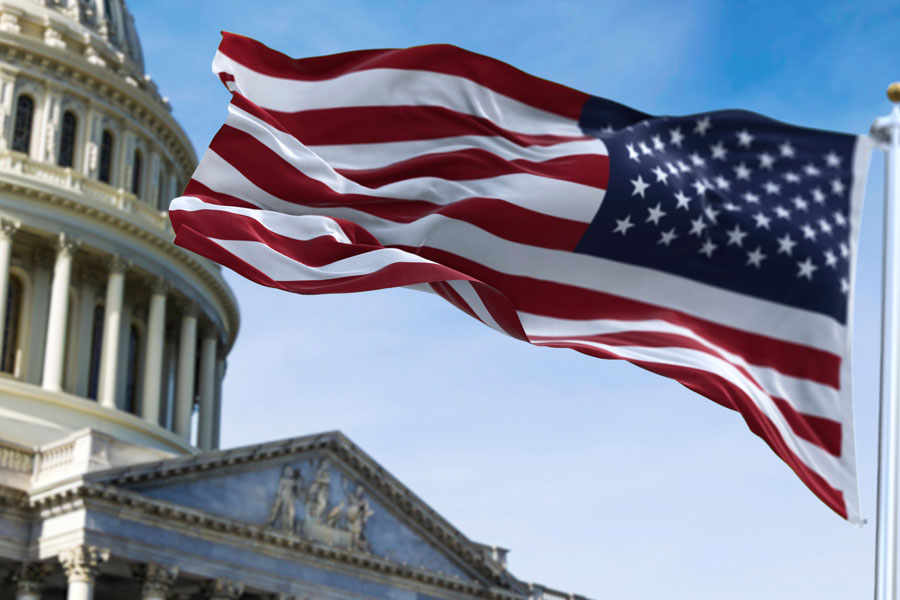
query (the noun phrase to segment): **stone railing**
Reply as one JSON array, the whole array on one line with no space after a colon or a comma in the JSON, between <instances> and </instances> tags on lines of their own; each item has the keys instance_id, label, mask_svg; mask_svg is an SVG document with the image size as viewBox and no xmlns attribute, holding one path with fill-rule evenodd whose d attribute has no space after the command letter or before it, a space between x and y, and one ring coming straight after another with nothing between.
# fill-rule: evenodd
<instances>
[{"instance_id":1,"label":"stone railing","mask_svg":"<svg viewBox=\"0 0 900 600\"><path fill-rule=\"evenodd\" d=\"M23 473L31 473L33 469L33 451L28 450L4 443L0 445L0 468Z\"/></svg>"},{"instance_id":2,"label":"stone railing","mask_svg":"<svg viewBox=\"0 0 900 600\"><path fill-rule=\"evenodd\" d=\"M116 188L88 177L71 169L34 160L27 156L17 152L6 151L0 153L0 170L14 173L46 183L70 193L81 196L104 207L111 207L135 216L144 224L165 231L168 227L168 220L164 213L152 206L140 201L135 195L120 188Z\"/></svg>"}]
</instances>

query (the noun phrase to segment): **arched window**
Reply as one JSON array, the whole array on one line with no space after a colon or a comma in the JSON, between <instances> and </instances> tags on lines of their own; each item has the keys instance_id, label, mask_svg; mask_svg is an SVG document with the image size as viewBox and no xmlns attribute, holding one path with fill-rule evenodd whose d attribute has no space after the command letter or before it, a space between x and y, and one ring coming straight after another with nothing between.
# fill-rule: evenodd
<instances>
[{"instance_id":1,"label":"arched window","mask_svg":"<svg viewBox=\"0 0 900 600\"><path fill-rule=\"evenodd\" d=\"M13 131L12 150L29 154L32 125L34 110L34 100L29 96L24 94L19 96L16 107L16 111Z\"/></svg>"},{"instance_id":2,"label":"arched window","mask_svg":"<svg viewBox=\"0 0 900 600\"><path fill-rule=\"evenodd\" d=\"M129 331L129 341L128 346L126 378L124 410L132 413L136 413L137 407L138 376L139 349L140 334L136 326L132 324Z\"/></svg>"},{"instance_id":3,"label":"arched window","mask_svg":"<svg viewBox=\"0 0 900 600\"><path fill-rule=\"evenodd\" d=\"M77 124L77 119L74 113L70 111L66 111L62 119L59 150L57 160L58 165L64 167L74 167L74 154L76 138Z\"/></svg>"},{"instance_id":4,"label":"arched window","mask_svg":"<svg viewBox=\"0 0 900 600\"><path fill-rule=\"evenodd\" d=\"M23 295L23 284L18 277L10 276L7 294L7 309L3 326L2 355L0 355L0 370L10 373L15 371L15 363L18 346L18 334L21 315Z\"/></svg>"},{"instance_id":5,"label":"arched window","mask_svg":"<svg viewBox=\"0 0 900 600\"><path fill-rule=\"evenodd\" d=\"M142 154L140 150L136 150L133 159L132 171L131 192L136 195L139 195L141 182L142 168Z\"/></svg>"},{"instance_id":6,"label":"arched window","mask_svg":"<svg viewBox=\"0 0 900 600\"><path fill-rule=\"evenodd\" d=\"M99 164L98 179L105 183L111 183L112 165L112 160L114 141L112 133L108 130L104 130L102 134L99 158Z\"/></svg>"},{"instance_id":7,"label":"arched window","mask_svg":"<svg viewBox=\"0 0 900 600\"><path fill-rule=\"evenodd\" d=\"M87 396L92 399L97 399L98 391L100 368L105 311L103 305L97 305L94 310L91 342L88 385L88 391Z\"/></svg>"}]
</instances>

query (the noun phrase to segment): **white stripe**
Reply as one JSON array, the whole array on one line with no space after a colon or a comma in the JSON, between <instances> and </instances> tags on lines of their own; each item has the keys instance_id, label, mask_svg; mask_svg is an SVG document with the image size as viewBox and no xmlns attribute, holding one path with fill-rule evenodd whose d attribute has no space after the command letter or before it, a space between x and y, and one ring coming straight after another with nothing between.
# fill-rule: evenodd
<instances>
[{"instance_id":1,"label":"white stripe","mask_svg":"<svg viewBox=\"0 0 900 600\"><path fill-rule=\"evenodd\" d=\"M346 258L318 267L310 267L280 253L262 242L239 240L228 240L208 238L238 258L245 261L275 281L314 281L348 277L357 277L370 274L389 265L397 263L419 263L434 264L433 262L398 249L379 249Z\"/></svg>"},{"instance_id":2,"label":"white stripe","mask_svg":"<svg viewBox=\"0 0 900 600\"><path fill-rule=\"evenodd\" d=\"M849 403L842 399L842 393L829 386L812 381L783 374L770 367L750 364L743 356L733 353L715 344L688 328L657 319L630 321L607 319L578 320L549 317L519 311L518 315L526 335L566 339L575 336L585 336L631 332L656 332L684 336L701 344L717 354L723 359L748 371L756 382L770 395L787 400L800 412L839 421L843 424L848 422L852 413Z\"/></svg>"},{"instance_id":3,"label":"white stripe","mask_svg":"<svg viewBox=\"0 0 900 600\"><path fill-rule=\"evenodd\" d=\"M663 272L578 253L544 249L505 240L467 223L439 215L430 215L412 223L400 224L345 207L313 208L286 202L260 189L214 152L208 150L192 178L215 191L235 196L269 210L291 214L324 214L353 221L366 229L384 245L425 246L450 252L501 272L567 284L616 295L700 316L710 321L754 333L807 345L838 354L845 348L845 328L832 318L800 309L754 298Z\"/></svg>"},{"instance_id":4,"label":"white stripe","mask_svg":"<svg viewBox=\"0 0 900 600\"><path fill-rule=\"evenodd\" d=\"M842 491L853 488L856 484L852 465L848 465L842 458L835 457L818 446L795 436L781 413L770 398L749 381L732 365L727 362L700 351L681 348L657 348L613 346L573 339L571 342L601 349L628 360L645 361L697 369L716 374L726 379L749 396L755 405L769 418L781 435L787 447L805 464L820 475L834 487Z\"/></svg>"},{"instance_id":5,"label":"white stripe","mask_svg":"<svg viewBox=\"0 0 900 600\"><path fill-rule=\"evenodd\" d=\"M331 79L308 81L281 78L259 73L220 52L215 55L212 66L214 73L226 72L233 75L240 93L258 105L271 110L289 112L334 108L372 106L439 106L461 113L490 120L503 129L528 134L584 137L584 133L573 119L538 109L501 94L463 77L421 70L381 68L348 73Z\"/></svg>"},{"instance_id":6,"label":"white stripe","mask_svg":"<svg viewBox=\"0 0 900 600\"><path fill-rule=\"evenodd\" d=\"M483 150L509 161L520 159L536 162L542 162L563 157L577 155L607 155L607 150L601 139L567 142L546 146L521 146L501 137L471 135L445 138L364 144L326 145L310 145L309 148L336 169L368 169L381 168L399 162L428 155L474 149Z\"/></svg>"},{"instance_id":7,"label":"white stripe","mask_svg":"<svg viewBox=\"0 0 900 600\"><path fill-rule=\"evenodd\" d=\"M452 181L435 177L410 178L375 188L366 187L340 175L326 162L292 136L274 128L233 105L229 107L227 124L252 136L307 176L320 182L339 194L358 194L389 199L421 200L440 205L448 205L470 198L495 198L543 214L588 223L593 219L604 197L604 190L576 183L525 173L508 174L489 178L463 181Z\"/></svg>"},{"instance_id":8,"label":"white stripe","mask_svg":"<svg viewBox=\"0 0 900 600\"><path fill-rule=\"evenodd\" d=\"M472 285L469 281L458 280L447 282L460 296L463 300L482 322L492 328L501 333L506 334L506 332L495 320L488 309L484 304Z\"/></svg>"}]
</instances>

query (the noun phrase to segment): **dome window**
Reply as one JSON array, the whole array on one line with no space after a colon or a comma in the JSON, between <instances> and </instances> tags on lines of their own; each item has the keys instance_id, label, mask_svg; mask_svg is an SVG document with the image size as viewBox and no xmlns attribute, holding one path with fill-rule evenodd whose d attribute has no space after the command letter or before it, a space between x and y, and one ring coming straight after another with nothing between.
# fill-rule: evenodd
<instances>
[{"instance_id":1,"label":"dome window","mask_svg":"<svg viewBox=\"0 0 900 600\"><path fill-rule=\"evenodd\" d=\"M12 150L28 154L30 149L30 144L32 125L34 110L34 100L29 96L24 94L19 96L16 106L16 111L13 131Z\"/></svg>"},{"instance_id":2,"label":"dome window","mask_svg":"<svg viewBox=\"0 0 900 600\"><path fill-rule=\"evenodd\" d=\"M9 373L15 373L15 363L18 346L18 336L23 296L23 284L17 276L10 276L7 294L7 310L3 327L2 354L0 354L0 370Z\"/></svg>"},{"instance_id":3,"label":"dome window","mask_svg":"<svg viewBox=\"0 0 900 600\"><path fill-rule=\"evenodd\" d=\"M57 164L62 167L74 167L74 155L77 127L77 119L74 113L70 111L66 111L63 115L61 129L59 150L57 160Z\"/></svg>"},{"instance_id":4,"label":"dome window","mask_svg":"<svg viewBox=\"0 0 900 600\"><path fill-rule=\"evenodd\" d=\"M112 133L108 130L104 130L102 135L99 159L99 164L98 179L103 183L111 184L112 166L112 160L114 141Z\"/></svg>"},{"instance_id":5,"label":"dome window","mask_svg":"<svg viewBox=\"0 0 900 600\"><path fill-rule=\"evenodd\" d=\"M140 150L135 150L133 158L132 173L131 192L137 196L140 196L142 169L143 158Z\"/></svg>"},{"instance_id":6,"label":"dome window","mask_svg":"<svg viewBox=\"0 0 900 600\"><path fill-rule=\"evenodd\" d=\"M98 395L99 379L102 348L103 335L105 311L103 305L97 304L94 309L90 356L88 390L87 396L92 399L96 400Z\"/></svg>"}]
</instances>

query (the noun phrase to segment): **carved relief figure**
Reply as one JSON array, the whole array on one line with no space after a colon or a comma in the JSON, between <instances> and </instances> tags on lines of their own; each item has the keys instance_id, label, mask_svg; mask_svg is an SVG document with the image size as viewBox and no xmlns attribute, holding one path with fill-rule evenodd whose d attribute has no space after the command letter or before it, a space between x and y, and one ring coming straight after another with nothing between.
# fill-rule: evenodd
<instances>
[{"instance_id":1,"label":"carved relief figure","mask_svg":"<svg viewBox=\"0 0 900 600\"><path fill-rule=\"evenodd\" d=\"M293 469L289 466L285 466L279 482L275 500L271 508L267 524L270 528L280 521L279 529L286 532L294 531L295 511L295 502L299 496L302 483L302 475L299 469Z\"/></svg>"},{"instance_id":2,"label":"carved relief figure","mask_svg":"<svg viewBox=\"0 0 900 600\"><path fill-rule=\"evenodd\" d=\"M323 516L328 504L330 489L330 479L329 464L327 460L323 459L320 462L316 472L315 478L308 488L306 498L306 513L307 519L316 522L324 522Z\"/></svg>"},{"instance_id":3,"label":"carved relief figure","mask_svg":"<svg viewBox=\"0 0 900 600\"><path fill-rule=\"evenodd\" d=\"M348 500L348 505L346 513L347 528L350 534L350 538L351 548L359 550L368 550L368 542L365 537L364 530L367 521L374 513L367 499L364 495L364 490L362 486L358 486L354 492L349 492L347 488L347 481L343 480L344 490Z\"/></svg>"}]
</instances>

